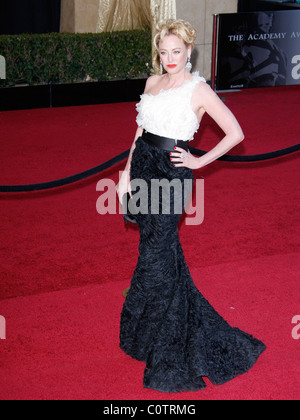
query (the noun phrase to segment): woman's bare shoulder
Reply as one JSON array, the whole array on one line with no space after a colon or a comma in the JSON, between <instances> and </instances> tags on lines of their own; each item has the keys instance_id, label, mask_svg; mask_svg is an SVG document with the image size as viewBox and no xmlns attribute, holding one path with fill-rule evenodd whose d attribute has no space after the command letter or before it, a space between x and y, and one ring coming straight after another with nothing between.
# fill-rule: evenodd
<instances>
[{"instance_id":1,"label":"woman's bare shoulder","mask_svg":"<svg viewBox=\"0 0 300 420\"><path fill-rule=\"evenodd\" d=\"M147 93L153 89L159 82L160 84L161 78L163 76L159 75L152 75L147 79L145 89L145 93Z\"/></svg>"},{"instance_id":2,"label":"woman's bare shoulder","mask_svg":"<svg viewBox=\"0 0 300 420\"><path fill-rule=\"evenodd\" d=\"M196 90L199 92L205 93L209 95L213 94L215 92L212 89L209 84L203 81L199 81L199 82L196 87Z\"/></svg>"},{"instance_id":3,"label":"woman's bare shoulder","mask_svg":"<svg viewBox=\"0 0 300 420\"><path fill-rule=\"evenodd\" d=\"M197 85L194 91L193 97L194 101L200 102L215 101L220 101L219 97L217 95L211 87L207 83L200 81Z\"/></svg>"}]
</instances>

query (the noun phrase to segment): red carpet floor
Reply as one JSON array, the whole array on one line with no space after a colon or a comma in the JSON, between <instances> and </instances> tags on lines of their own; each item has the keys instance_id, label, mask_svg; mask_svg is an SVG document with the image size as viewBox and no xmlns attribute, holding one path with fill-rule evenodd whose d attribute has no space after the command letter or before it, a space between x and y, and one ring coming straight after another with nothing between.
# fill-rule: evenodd
<instances>
[{"instance_id":1,"label":"red carpet floor","mask_svg":"<svg viewBox=\"0 0 300 420\"><path fill-rule=\"evenodd\" d=\"M300 313L299 274L300 270L299 185L299 152L286 157L259 163L236 163L216 162L196 174L205 178L205 221L200 227L181 225L180 236L186 258L196 285L216 309L231 323L263 340L268 348L250 372L221 387L214 386L207 381L208 389L195 393L166 394L142 388L144 365L126 356L118 347L119 320L123 302L122 292L129 284L137 260L138 232L136 227L125 229L121 215L100 216L96 210L97 193L96 184L103 177L118 180L118 172L124 168L124 162L88 180L57 190L25 194L0 194L0 280L0 315L5 317L7 325L6 340L0 340L0 399L200 400L209 399L298 399L300 391L300 341L292 338L292 318ZM49 181L78 173L97 165L130 147L135 130L135 103L8 112L0 113L1 138L0 145L1 166L0 185L23 184ZM300 104L299 86L273 89L259 89L226 94L227 104L237 116L246 134L246 141L234 149L231 154L255 154L269 152L299 143L300 123L296 112ZM206 116L192 146L207 150L217 143L221 133Z\"/></svg>"}]
</instances>

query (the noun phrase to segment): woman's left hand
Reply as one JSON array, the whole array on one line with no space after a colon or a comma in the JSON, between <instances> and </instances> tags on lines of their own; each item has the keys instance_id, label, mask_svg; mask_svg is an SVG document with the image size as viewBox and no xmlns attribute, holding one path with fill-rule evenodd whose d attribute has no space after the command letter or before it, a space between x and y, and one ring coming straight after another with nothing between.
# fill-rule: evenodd
<instances>
[{"instance_id":1,"label":"woman's left hand","mask_svg":"<svg viewBox=\"0 0 300 420\"><path fill-rule=\"evenodd\" d=\"M195 169L199 169L199 159L192 155L190 152L178 147L176 147L173 152L170 153L170 158L175 167L185 167L193 170Z\"/></svg>"}]
</instances>

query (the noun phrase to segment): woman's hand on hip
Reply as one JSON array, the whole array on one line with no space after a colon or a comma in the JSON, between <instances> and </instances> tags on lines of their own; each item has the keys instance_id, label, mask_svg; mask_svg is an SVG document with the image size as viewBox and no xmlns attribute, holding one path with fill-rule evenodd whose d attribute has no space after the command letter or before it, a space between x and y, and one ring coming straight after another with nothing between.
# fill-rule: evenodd
<instances>
[{"instance_id":1,"label":"woman's hand on hip","mask_svg":"<svg viewBox=\"0 0 300 420\"><path fill-rule=\"evenodd\" d=\"M174 167L185 167L193 170L198 169L200 168L199 163L199 159L192 155L190 152L178 147L175 147L173 152L170 153L170 157L171 161L174 165Z\"/></svg>"}]
</instances>

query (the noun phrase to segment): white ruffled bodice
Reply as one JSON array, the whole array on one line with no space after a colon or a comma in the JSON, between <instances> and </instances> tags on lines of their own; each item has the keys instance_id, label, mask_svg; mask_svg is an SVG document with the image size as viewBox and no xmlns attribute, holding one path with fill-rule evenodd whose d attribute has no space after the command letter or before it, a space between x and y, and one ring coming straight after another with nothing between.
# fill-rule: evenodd
<instances>
[{"instance_id":1,"label":"white ruffled bodice","mask_svg":"<svg viewBox=\"0 0 300 420\"><path fill-rule=\"evenodd\" d=\"M172 88L168 90L161 90L158 95L146 94L141 95L141 100L136 107L138 114L136 120L138 125L147 131L151 133L165 137L181 140L189 141L193 139L194 135L199 130L199 123L196 115L192 108L191 103L193 93L196 86L199 82L206 82L204 78L200 77L199 72L194 72L192 80L185 81L182 85L177 88Z\"/></svg>"}]
</instances>

